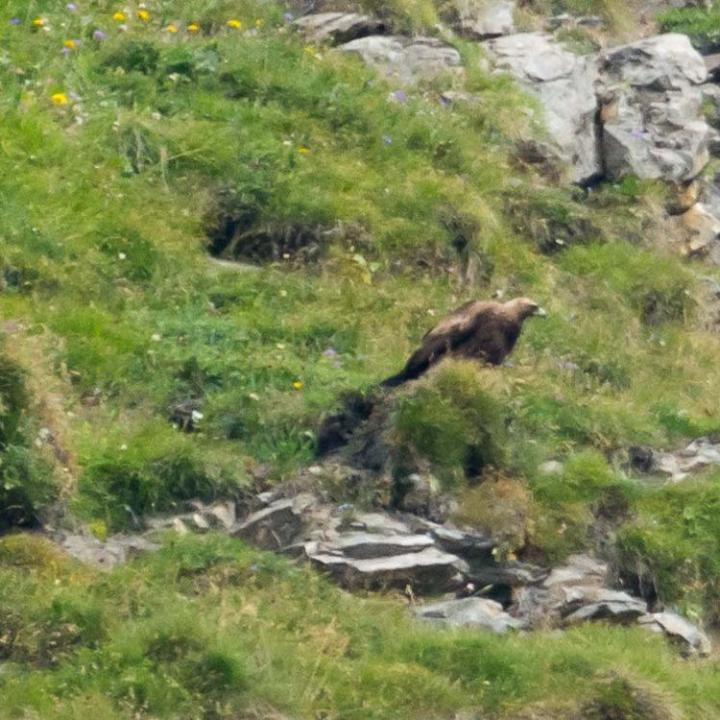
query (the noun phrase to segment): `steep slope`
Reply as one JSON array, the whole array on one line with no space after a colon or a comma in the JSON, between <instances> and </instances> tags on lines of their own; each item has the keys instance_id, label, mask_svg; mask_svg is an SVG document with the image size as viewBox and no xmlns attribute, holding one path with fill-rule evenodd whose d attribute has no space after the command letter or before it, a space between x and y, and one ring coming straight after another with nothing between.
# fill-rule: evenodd
<instances>
[{"instance_id":1,"label":"steep slope","mask_svg":"<svg viewBox=\"0 0 720 720\"><path fill-rule=\"evenodd\" d=\"M18 388L18 366L25 367L27 396L3 390L1 525L86 525L98 536L142 524L143 516L288 480L313 458L315 430L346 391L368 390L399 367L422 333L442 314L473 297L530 295L549 308L548 322L528 326L509 364L493 373L453 364L399 395L391 426L402 457L418 461L463 502L464 521L507 536L507 552L554 561L595 544L610 498L619 501L602 541L630 581L650 586L659 599L710 621L718 618L717 476L710 471L678 487L647 484L625 465L628 447L675 448L720 427L718 337L705 319L704 264L679 260L659 237L665 188L630 178L587 191L558 185L526 165L517 141L543 135L536 107L506 78L488 74L476 43L452 38L466 68L407 88L387 80L352 58L298 38L283 7L265 3L180 0L140 4L11 0L1 11L0 167L3 353L1 388ZM217 539L188 540L108 577L73 565L36 540L10 537L2 545L0 656L8 662L0 686L9 699L0 714L52 717L272 717L270 706L304 717L450 717L464 707L511 716L533 703L612 718L612 702L648 705L646 717L664 702L638 699L669 693L667 717L692 715L695 690L708 699L702 718L718 713L711 663L684 669L657 638L597 626L567 636L502 639L426 633L397 622L396 602L349 600L309 574ZM513 512L486 512L497 473L524 505L519 528L500 527ZM478 425L492 429L493 469L467 476L467 448L478 446ZM396 3L396 27L430 28L435 18L419 4ZM211 607L199 637L187 637L186 619ZM268 569L257 582L244 574L255 562ZM241 634L226 648L217 625ZM549 475L541 468L549 459L562 462L563 471ZM360 629L331 624L348 611ZM277 678L295 672L290 688L280 693Z\"/></svg>"}]
</instances>

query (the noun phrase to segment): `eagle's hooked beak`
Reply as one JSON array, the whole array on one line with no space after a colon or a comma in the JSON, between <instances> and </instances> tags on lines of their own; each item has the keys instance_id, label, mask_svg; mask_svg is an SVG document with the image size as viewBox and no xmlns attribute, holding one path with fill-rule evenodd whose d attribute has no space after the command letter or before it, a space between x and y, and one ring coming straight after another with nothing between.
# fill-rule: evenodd
<instances>
[{"instance_id":1,"label":"eagle's hooked beak","mask_svg":"<svg viewBox=\"0 0 720 720\"><path fill-rule=\"evenodd\" d=\"M543 308L539 306L535 309L533 316L546 318L548 315L547 311Z\"/></svg>"}]
</instances>

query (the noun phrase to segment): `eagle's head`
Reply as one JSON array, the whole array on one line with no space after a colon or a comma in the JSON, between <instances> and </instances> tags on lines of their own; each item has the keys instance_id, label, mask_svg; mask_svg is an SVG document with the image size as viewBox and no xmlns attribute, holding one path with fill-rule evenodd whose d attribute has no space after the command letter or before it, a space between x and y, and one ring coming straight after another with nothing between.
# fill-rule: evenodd
<instances>
[{"instance_id":1,"label":"eagle's head","mask_svg":"<svg viewBox=\"0 0 720 720\"><path fill-rule=\"evenodd\" d=\"M508 313L520 321L522 321L530 317L546 317L547 313L538 303L531 299L526 297L522 297L507 301L504 305Z\"/></svg>"}]
</instances>

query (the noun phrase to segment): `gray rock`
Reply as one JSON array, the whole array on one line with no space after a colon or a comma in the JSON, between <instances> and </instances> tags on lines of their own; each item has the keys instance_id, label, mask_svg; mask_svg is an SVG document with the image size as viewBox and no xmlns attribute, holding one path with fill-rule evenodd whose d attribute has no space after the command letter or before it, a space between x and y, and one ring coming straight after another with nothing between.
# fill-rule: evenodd
<instances>
[{"instance_id":1,"label":"gray rock","mask_svg":"<svg viewBox=\"0 0 720 720\"><path fill-rule=\"evenodd\" d=\"M684 654L689 655L709 655L712 649L711 642L705 633L687 620L672 612L662 612L643 615L638 620L639 624L649 630L667 635L673 641L679 643Z\"/></svg>"},{"instance_id":2,"label":"gray rock","mask_svg":"<svg viewBox=\"0 0 720 720\"><path fill-rule=\"evenodd\" d=\"M70 556L82 562L94 565L105 569L109 569L126 562L131 558L140 554L157 550L159 546L140 536L126 536L122 535L114 536L102 541L89 534L77 533L68 533L59 535L55 539L56 543Z\"/></svg>"},{"instance_id":3,"label":"gray rock","mask_svg":"<svg viewBox=\"0 0 720 720\"><path fill-rule=\"evenodd\" d=\"M415 592L443 592L453 589L459 582L458 574L467 568L458 557L438 550L432 547L413 553L373 559L354 559L336 554L318 552L310 545L307 549L309 558L317 567L328 572L343 586L350 589L386 589L390 588L403 589L409 585Z\"/></svg>"},{"instance_id":4,"label":"gray rock","mask_svg":"<svg viewBox=\"0 0 720 720\"><path fill-rule=\"evenodd\" d=\"M433 546L433 539L426 535L382 535L364 532L352 532L340 536L333 544L337 551L350 558L357 559L366 559L386 557L418 552Z\"/></svg>"},{"instance_id":5,"label":"gray rock","mask_svg":"<svg viewBox=\"0 0 720 720\"><path fill-rule=\"evenodd\" d=\"M694 473L701 471L709 466L720 465L720 443L715 443L709 438L698 438L683 449L675 452L654 452L653 457L652 471L665 475L673 482L680 482Z\"/></svg>"},{"instance_id":6,"label":"gray rock","mask_svg":"<svg viewBox=\"0 0 720 720\"><path fill-rule=\"evenodd\" d=\"M502 605L492 600L473 597L420 606L414 609L414 613L418 617L438 624L450 626L474 626L487 629L498 634L503 634L510 629L520 629L524 627L522 621L514 618L504 611Z\"/></svg>"},{"instance_id":7,"label":"gray rock","mask_svg":"<svg viewBox=\"0 0 720 720\"><path fill-rule=\"evenodd\" d=\"M266 508L252 514L239 525L233 529L232 534L265 549L274 550L279 550L292 544L301 532L303 525L300 515L296 510L294 500L287 499L274 501Z\"/></svg>"},{"instance_id":8,"label":"gray rock","mask_svg":"<svg viewBox=\"0 0 720 720\"><path fill-rule=\"evenodd\" d=\"M340 44L371 35L379 35L386 31L384 22L376 18L355 13L335 12L323 12L304 16L294 21L294 24L304 36L316 42L330 42L334 44Z\"/></svg>"},{"instance_id":9,"label":"gray rock","mask_svg":"<svg viewBox=\"0 0 720 720\"><path fill-rule=\"evenodd\" d=\"M479 586L484 585L504 585L515 587L538 584L547 578L550 571L546 568L517 561L491 565L473 566L468 576Z\"/></svg>"},{"instance_id":10,"label":"gray rock","mask_svg":"<svg viewBox=\"0 0 720 720\"><path fill-rule=\"evenodd\" d=\"M191 514L188 519L192 523L192 528L197 532L207 532L210 528L210 524L203 514L196 512Z\"/></svg>"},{"instance_id":11,"label":"gray rock","mask_svg":"<svg viewBox=\"0 0 720 720\"><path fill-rule=\"evenodd\" d=\"M705 117L712 126L716 127L720 126L720 86L714 83L706 83L700 86L702 106Z\"/></svg>"},{"instance_id":12,"label":"gray rock","mask_svg":"<svg viewBox=\"0 0 720 720\"><path fill-rule=\"evenodd\" d=\"M371 533L385 535L414 534L416 531L407 524L397 517L382 513L376 513L368 512L366 513L359 513L354 516L352 522L352 528L356 530L361 530Z\"/></svg>"},{"instance_id":13,"label":"gray rock","mask_svg":"<svg viewBox=\"0 0 720 720\"><path fill-rule=\"evenodd\" d=\"M515 6L514 0L487 0L480 2L473 0L453 0L453 16L451 24L454 30L461 35L482 40L512 34L516 31L513 17Z\"/></svg>"},{"instance_id":14,"label":"gray rock","mask_svg":"<svg viewBox=\"0 0 720 720\"><path fill-rule=\"evenodd\" d=\"M483 43L497 69L509 72L540 104L549 138L560 159L569 167L572 181L583 181L600 174L602 170L600 158L597 119L597 100L594 89L597 78L596 58L578 55L566 49L547 33L524 33L500 38Z\"/></svg>"},{"instance_id":15,"label":"gray rock","mask_svg":"<svg viewBox=\"0 0 720 720\"><path fill-rule=\"evenodd\" d=\"M565 587L581 586L601 588L606 582L608 569L606 564L586 555L574 555L569 557L565 565L554 568L543 583L543 587L549 590Z\"/></svg>"},{"instance_id":16,"label":"gray rock","mask_svg":"<svg viewBox=\"0 0 720 720\"><path fill-rule=\"evenodd\" d=\"M607 620L619 623L626 623L636 620L647 612L647 605L645 601L633 597L624 592L594 587L571 587L563 589L563 597L556 607L562 617L564 625L570 625L590 620Z\"/></svg>"},{"instance_id":17,"label":"gray rock","mask_svg":"<svg viewBox=\"0 0 720 720\"><path fill-rule=\"evenodd\" d=\"M487 560L492 558L491 552L496 545L496 541L488 535L475 531L465 531L419 518L409 518L409 523L415 531L429 533L438 546L448 552L469 560L481 558Z\"/></svg>"},{"instance_id":18,"label":"gray rock","mask_svg":"<svg viewBox=\"0 0 720 720\"><path fill-rule=\"evenodd\" d=\"M606 174L611 179L617 179L629 174L644 178L683 182L696 177L708 161L709 128L701 113L701 93L698 86L705 81L707 73L702 58L694 49L685 35L668 34L648 38L604 52L600 60L603 132L603 154Z\"/></svg>"},{"instance_id":19,"label":"gray rock","mask_svg":"<svg viewBox=\"0 0 720 720\"><path fill-rule=\"evenodd\" d=\"M384 75L403 83L411 83L423 79L431 79L445 72L459 69L461 64L460 54L453 48L436 39L425 37L409 38L401 36L371 36L354 40L340 46L340 50L359 55L365 63L376 68Z\"/></svg>"},{"instance_id":20,"label":"gray rock","mask_svg":"<svg viewBox=\"0 0 720 720\"><path fill-rule=\"evenodd\" d=\"M234 501L229 501L225 502L218 502L206 509L205 516L211 526L221 529L230 530L235 524L237 519L236 514L236 505Z\"/></svg>"}]
</instances>

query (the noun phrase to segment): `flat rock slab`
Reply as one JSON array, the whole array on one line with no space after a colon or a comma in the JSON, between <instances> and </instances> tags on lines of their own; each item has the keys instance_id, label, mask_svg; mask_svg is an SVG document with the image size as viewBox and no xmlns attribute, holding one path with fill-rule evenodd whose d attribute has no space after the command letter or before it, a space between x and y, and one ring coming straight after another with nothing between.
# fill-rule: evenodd
<instances>
[{"instance_id":1,"label":"flat rock slab","mask_svg":"<svg viewBox=\"0 0 720 720\"><path fill-rule=\"evenodd\" d=\"M513 588L518 587L538 584L547 578L550 572L547 568L517 561L503 563L496 563L471 567L469 578L479 586L486 585L505 585Z\"/></svg>"},{"instance_id":2,"label":"flat rock slab","mask_svg":"<svg viewBox=\"0 0 720 720\"><path fill-rule=\"evenodd\" d=\"M607 578L608 569L606 564L589 556L579 554L570 556L567 560L565 565L554 568L543 582L543 587L549 590L566 587L578 586L599 588L604 586Z\"/></svg>"},{"instance_id":3,"label":"flat rock slab","mask_svg":"<svg viewBox=\"0 0 720 720\"><path fill-rule=\"evenodd\" d=\"M663 612L643 615L638 619L638 623L649 630L664 634L674 641L680 644L682 652L687 655L692 655L696 654L704 656L709 655L712 649L711 642L705 633L687 620L672 612Z\"/></svg>"},{"instance_id":4,"label":"flat rock slab","mask_svg":"<svg viewBox=\"0 0 720 720\"><path fill-rule=\"evenodd\" d=\"M376 18L356 13L329 12L306 15L296 20L294 24L302 34L316 42L330 42L334 44L347 43L356 39L372 35L381 35L386 29L384 22Z\"/></svg>"},{"instance_id":5,"label":"flat rock slab","mask_svg":"<svg viewBox=\"0 0 720 720\"><path fill-rule=\"evenodd\" d=\"M547 131L558 158L569 167L573 181L583 181L600 174L602 170L597 121L597 102L595 87L598 75L596 58L578 55L566 49L549 34L537 32L510 35L483 43L496 69L511 74L516 80L541 106Z\"/></svg>"},{"instance_id":6,"label":"flat rock slab","mask_svg":"<svg viewBox=\"0 0 720 720\"><path fill-rule=\"evenodd\" d=\"M442 625L453 626L472 626L484 628L502 635L510 629L523 629L523 623L505 612L501 604L489 599L477 598L465 598L416 607L414 612L417 617Z\"/></svg>"},{"instance_id":7,"label":"flat rock slab","mask_svg":"<svg viewBox=\"0 0 720 720\"><path fill-rule=\"evenodd\" d=\"M402 36L379 36L375 35L354 40L340 46L340 50L359 55L365 63L378 69L383 75L403 83L412 83L422 79L431 79L441 74L461 67L461 57L457 50L434 38L424 37L409 38Z\"/></svg>"},{"instance_id":8,"label":"flat rock slab","mask_svg":"<svg viewBox=\"0 0 720 720\"><path fill-rule=\"evenodd\" d=\"M319 552L315 552L310 547L308 554L311 561L318 567L330 573L343 586L350 589L405 589L408 585L418 592L441 592L451 590L456 584L455 578L463 568L462 561L456 556L443 552L431 547L418 552L373 559L353 559L341 555Z\"/></svg>"},{"instance_id":9,"label":"flat rock slab","mask_svg":"<svg viewBox=\"0 0 720 720\"><path fill-rule=\"evenodd\" d=\"M607 620L612 622L626 624L635 620L647 613L647 605L645 601L633 597L624 592L594 587L573 587L563 589L564 596L558 608L565 625L570 625L589 620Z\"/></svg>"},{"instance_id":10,"label":"flat rock slab","mask_svg":"<svg viewBox=\"0 0 720 720\"><path fill-rule=\"evenodd\" d=\"M353 559L367 559L388 557L419 552L434 545L432 538L426 535L382 535L364 532L353 532L340 535L333 544L339 553Z\"/></svg>"},{"instance_id":11,"label":"flat rock slab","mask_svg":"<svg viewBox=\"0 0 720 720\"><path fill-rule=\"evenodd\" d=\"M409 525L417 531L429 534L440 548L448 552L469 560L480 558L492 561L491 553L497 542L491 537L480 532L462 530L432 522L421 518L414 517L409 519Z\"/></svg>"}]
</instances>

